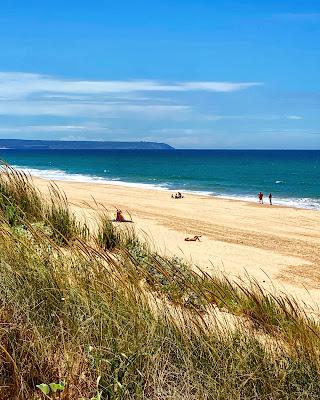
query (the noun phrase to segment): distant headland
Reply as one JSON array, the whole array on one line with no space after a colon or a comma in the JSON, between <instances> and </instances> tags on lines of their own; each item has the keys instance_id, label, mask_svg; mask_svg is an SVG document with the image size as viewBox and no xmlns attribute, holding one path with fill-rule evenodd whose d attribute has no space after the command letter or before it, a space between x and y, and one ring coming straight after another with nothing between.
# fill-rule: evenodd
<instances>
[{"instance_id":1,"label":"distant headland","mask_svg":"<svg viewBox=\"0 0 320 400\"><path fill-rule=\"evenodd\" d=\"M145 141L135 142L107 141L70 141L48 140L34 140L12 139L0 139L0 149L15 149L62 150L64 149L69 150L73 149L86 150L94 150L98 149L107 150L154 150L173 150L174 148L166 143L148 142Z\"/></svg>"}]
</instances>

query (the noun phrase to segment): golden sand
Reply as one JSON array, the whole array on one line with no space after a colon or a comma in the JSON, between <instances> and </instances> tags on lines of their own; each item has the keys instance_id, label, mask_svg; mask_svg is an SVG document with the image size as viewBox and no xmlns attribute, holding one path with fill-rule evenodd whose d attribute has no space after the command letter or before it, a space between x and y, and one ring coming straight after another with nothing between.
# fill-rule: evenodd
<instances>
[{"instance_id":1,"label":"golden sand","mask_svg":"<svg viewBox=\"0 0 320 400\"><path fill-rule=\"evenodd\" d=\"M89 205L94 206L94 199L113 212L119 207L128 217L127 211L132 216L137 232L149 237L157 250L170 255L177 255L185 258L209 273L217 270L224 271L229 277L250 275L263 285L269 289L273 287L286 293L297 295L307 303L320 304L320 212L316 211L256 204L242 201L188 194L182 199L171 199L171 192L166 191L93 183L56 181L60 188L66 193L69 200L78 212L82 212L88 215ZM193 235L202 235L200 242L185 242L184 237ZM35 184L44 191L49 182L35 177Z\"/></svg>"}]
</instances>

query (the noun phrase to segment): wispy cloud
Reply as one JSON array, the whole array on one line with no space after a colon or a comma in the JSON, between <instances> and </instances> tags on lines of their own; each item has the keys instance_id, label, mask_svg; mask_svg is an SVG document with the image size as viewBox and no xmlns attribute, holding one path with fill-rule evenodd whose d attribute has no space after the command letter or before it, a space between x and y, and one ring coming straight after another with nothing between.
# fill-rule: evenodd
<instances>
[{"instance_id":1,"label":"wispy cloud","mask_svg":"<svg viewBox=\"0 0 320 400\"><path fill-rule=\"evenodd\" d=\"M263 121L284 120L302 120L303 118L302 116L296 115L288 115L278 114L280 115L272 114L244 114L242 115L200 115L200 118L204 120L210 121L229 120L259 120Z\"/></svg>"},{"instance_id":2,"label":"wispy cloud","mask_svg":"<svg viewBox=\"0 0 320 400\"><path fill-rule=\"evenodd\" d=\"M90 132L95 131L95 132L99 131L104 132L109 131L109 127L102 126L95 124L90 123L86 125L55 125L57 124L49 125L32 125L10 126L0 126L0 133L42 133L51 132L55 133L64 132Z\"/></svg>"},{"instance_id":3,"label":"wispy cloud","mask_svg":"<svg viewBox=\"0 0 320 400\"><path fill-rule=\"evenodd\" d=\"M104 139L99 138L90 136L90 137L75 135L67 135L69 136L65 136L58 139L61 141L104 141Z\"/></svg>"},{"instance_id":4,"label":"wispy cloud","mask_svg":"<svg viewBox=\"0 0 320 400\"><path fill-rule=\"evenodd\" d=\"M288 114L287 119L292 120L302 120L303 118L302 116L296 115L289 115Z\"/></svg>"},{"instance_id":5,"label":"wispy cloud","mask_svg":"<svg viewBox=\"0 0 320 400\"><path fill-rule=\"evenodd\" d=\"M316 12L311 12L307 13L284 13L274 14L273 19L290 22L319 22L320 20L320 13Z\"/></svg>"},{"instance_id":6,"label":"wispy cloud","mask_svg":"<svg viewBox=\"0 0 320 400\"><path fill-rule=\"evenodd\" d=\"M119 103L87 102L81 102L71 103L60 101L44 101L27 100L23 101L0 101L0 115L10 115L39 116L44 115L49 116L53 116L72 117L70 116L91 117L118 118L124 114L132 116L136 114L142 115L146 117L151 117L176 115L180 112L189 112L192 107L181 105L166 105L150 104L146 105Z\"/></svg>"},{"instance_id":7,"label":"wispy cloud","mask_svg":"<svg viewBox=\"0 0 320 400\"><path fill-rule=\"evenodd\" d=\"M15 72L0 72L0 90L1 96L27 96L36 93L55 93L76 95L77 94L94 94L117 93L142 92L170 92L193 91L230 92L241 90L260 85L260 82L227 82L205 81L169 82L165 82L154 80L141 80L111 81L101 80L103 81L89 80L74 80L62 79L39 74Z\"/></svg>"},{"instance_id":8,"label":"wispy cloud","mask_svg":"<svg viewBox=\"0 0 320 400\"><path fill-rule=\"evenodd\" d=\"M232 92L246 89L262 84L258 82L239 82L197 81L169 82L154 80L124 80L120 81L102 80L80 80L64 79L40 74L17 72L0 72L0 115L50 116L71 117L69 116L89 117L93 118L97 117L116 118L125 116L141 115L147 118L156 118L166 116L175 116L188 113L192 110L192 106L185 104L178 104L171 100L174 92L192 92L196 91L209 92ZM169 93L166 99L161 97L161 93Z\"/></svg>"},{"instance_id":9,"label":"wispy cloud","mask_svg":"<svg viewBox=\"0 0 320 400\"><path fill-rule=\"evenodd\" d=\"M269 134L273 134L277 135L281 134L292 135L315 135L320 134L320 132L316 130L299 128L289 128L285 129L281 128L277 129L278 128L271 128L267 129L264 129L257 132L260 133L265 134L265 133Z\"/></svg>"}]
</instances>

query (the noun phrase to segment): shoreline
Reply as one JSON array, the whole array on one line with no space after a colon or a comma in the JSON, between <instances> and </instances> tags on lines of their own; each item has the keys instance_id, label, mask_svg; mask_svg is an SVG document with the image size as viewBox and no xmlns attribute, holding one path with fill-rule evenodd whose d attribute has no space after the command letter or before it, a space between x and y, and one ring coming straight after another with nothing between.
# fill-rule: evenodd
<instances>
[{"instance_id":1,"label":"shoreline","mask_svg":"<svg viewBox=\"0 0 320 400\"><path fill-rule=\"evenodd\" d=\"M58 169L52 169L43 170L32 168L21 167L17 165L13 165L13 167L40 179L57 181L62 182L76 182L88 184L110 185L147 190L162 191L170 193L179 192L187 195L191 195L224 199L228 200L252 203L258 203L257 196L252 195L232 194L217 194L209 191L201 190L188 190L181 188L172 188L166 187L162 184L130 182L120 180L115 178L110 180L102 177L82 174L76 174L68 173ZM273 207L282 207L298 209L302 209L316 211L320 211L320 200L318 204L315 199L307 198L283 198L274 196L273 201ZM266 195L265 194L265 204L269 203Z\"/></svg>"}]
</instances>

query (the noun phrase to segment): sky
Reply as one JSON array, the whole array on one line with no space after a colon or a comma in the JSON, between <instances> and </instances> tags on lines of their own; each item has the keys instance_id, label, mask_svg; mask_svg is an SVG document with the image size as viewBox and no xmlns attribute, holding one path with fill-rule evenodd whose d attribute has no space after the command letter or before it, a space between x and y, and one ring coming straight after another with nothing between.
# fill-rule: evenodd
<instances>
[{"instance_id":1,"label":"sky","mask_svg":"<svg viewBox=\"0 0 320 400\"><path fill-rule=\"evenodd\" d=\"M134 0L90 0L54 0L3 0L1 4L0 23L0 138L80 140L154 141L167 143L177 148L264 149L320 149L320 0Z\"/></svg>"}]
</instances>

